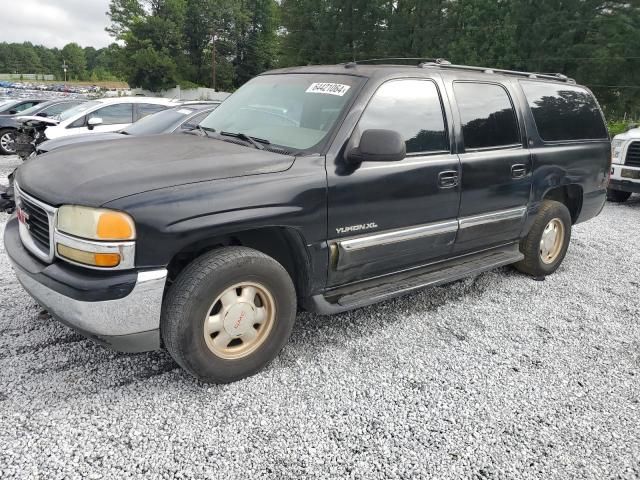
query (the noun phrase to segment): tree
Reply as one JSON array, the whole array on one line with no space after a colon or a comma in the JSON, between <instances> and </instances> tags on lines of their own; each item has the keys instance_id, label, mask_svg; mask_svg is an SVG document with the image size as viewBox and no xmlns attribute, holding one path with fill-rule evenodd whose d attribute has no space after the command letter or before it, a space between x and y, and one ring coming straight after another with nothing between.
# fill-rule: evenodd
<instances>
[{"instance_id":1,"label":"tree","mask_svg":"<svg viewBox=\"0 0 640 480\"><path fill-rule=\"evenodd\" d=\"M68 65L68 78L73 79L82 79L86 77L86 60L84 51L77 43L69 43L63 47L61 54L63 61Z\"/></svg>"}]
</instances>

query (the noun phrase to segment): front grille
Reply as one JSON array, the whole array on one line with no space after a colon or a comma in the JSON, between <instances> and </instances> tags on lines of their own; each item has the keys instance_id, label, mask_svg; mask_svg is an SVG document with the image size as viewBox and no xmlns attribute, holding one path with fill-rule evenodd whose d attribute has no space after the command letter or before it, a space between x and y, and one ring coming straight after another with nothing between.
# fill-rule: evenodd
<instances>
[{"instance_id":1,"label":"front grille","mask_svg":"<svg viewBox=\"0 0 640 480\"><path fill-rule=\"evenodd\" d=\"M626 158L625 163L626 165L636 167L640 167L640 141L635 141L630 144L627 150Z\"/></svg>"},{"instance_id":2,"label":"front grille","mask_svg":"<svg viewBox=\"0 0 640 480\"><path fill-rule=\"evenodd\" d=\"M38 246L42 249L47 252L50 250L50 235L49 218L46 211L21 195L20 200L20 206L26 215L26 224L29 230L29 233Z\"/></svg>"}]
</instances>

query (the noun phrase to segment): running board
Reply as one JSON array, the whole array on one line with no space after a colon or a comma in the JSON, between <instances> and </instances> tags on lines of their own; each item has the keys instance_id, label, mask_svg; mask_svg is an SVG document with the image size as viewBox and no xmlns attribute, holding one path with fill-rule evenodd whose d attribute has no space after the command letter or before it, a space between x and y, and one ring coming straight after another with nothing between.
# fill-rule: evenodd
<instances>
[{"instance_id":1,"label":"running board","mask_svg":"<svg viewBox=\"0 0 640 480\"><path fill-rule=\"evenodd\" d=\"M456 258L448 261L409 271L341 288L313 297L309 306L311 310L324 314L333 314L366 306L427 287L449 283L467 277L471 277L490 270L518 262L524 258L517 244L514 244Z\"/></svg>"}]
</instances>

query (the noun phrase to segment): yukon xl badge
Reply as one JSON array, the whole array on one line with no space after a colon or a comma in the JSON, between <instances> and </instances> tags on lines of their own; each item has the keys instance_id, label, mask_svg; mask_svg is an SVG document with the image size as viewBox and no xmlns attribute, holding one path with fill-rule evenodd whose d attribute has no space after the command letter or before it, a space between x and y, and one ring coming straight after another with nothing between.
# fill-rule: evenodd
<instances>
[{"instance_id":1,"label":"yukon xl badge","mask_svg":"<svg viewBox=\"0 0 640 480\"><path fill-rule=\"evenodd\" d=\"M355 225L344 227L339 227L335 229L338 234L343 234L347 233L373 229L378 228L378 225L374 222L369 222L371 223Z\"/></svg>"}]
</instances>

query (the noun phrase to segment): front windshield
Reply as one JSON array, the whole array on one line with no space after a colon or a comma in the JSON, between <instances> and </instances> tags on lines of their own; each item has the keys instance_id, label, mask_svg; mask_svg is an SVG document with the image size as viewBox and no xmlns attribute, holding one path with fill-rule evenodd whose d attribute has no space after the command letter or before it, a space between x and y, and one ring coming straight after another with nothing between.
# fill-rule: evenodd
<instances>
[{"instance_id":1,"label":"front windshield","mask_svg":"<svg viewBox=\"0 0 640 480\"><path fill-rule=\"evenodd\" d=\"M310 150L325 139L334 126L341 113L355 93L363 79L346 75L304 74L261 75L247 83L223 103L199 124L204 128L213 129L218 132L239 133L266 140L273 144L296 150Z\"/></svg>"},{"instance_id":2,"label":"front windshield","mask_svg":"<svg viewBox=\"0 0 640 480\"><path fill-rule=\"evenodd\" d=\"M145 117L123 130L123 133L131 135L150 135L164 133L169 133L168 130L171 131L196 110L186 107L179 107L162 111Z\"/></svg>"},{"instance_id":3,"label":"front windshield","mask_svg":"<svg viewBox=\"0 0 640 480\"><path fill-rule=\"evenodd\" d=\"M60 114L59 118L61 122L71 118L81 113L86 111L91 108L102 104L102 102L96 101L88 101L90 102L83 103L76 106L65 111Z\"/></svg>"}]
</instances>

